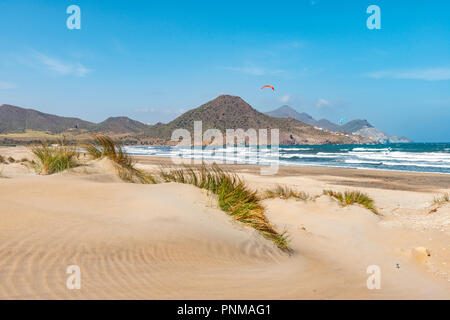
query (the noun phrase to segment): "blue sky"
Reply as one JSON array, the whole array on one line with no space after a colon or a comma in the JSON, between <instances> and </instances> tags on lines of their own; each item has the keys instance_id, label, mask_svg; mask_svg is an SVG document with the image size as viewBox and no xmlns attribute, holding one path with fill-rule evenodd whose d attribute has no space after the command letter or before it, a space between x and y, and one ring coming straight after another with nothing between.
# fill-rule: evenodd
<instances>
[{"instance_id":1,"label":"blue sky","mask_svg":"<svg viewBox=\"0 0 450 320\"><path fill-rule=\"evenodd\" d=\"M450 1L343 1L321 0L271 1L64 1L60 0L42 1L1 0L0 9L0 103L12 104L66 116L75 116L98 122L109 116L125 115L147 123L164 122L223 93L240 96L258 110L267 111L286 104L319 118L325 117L331 120L360 118L367 119L375 126L393 135L405 135L417 141L450 141ZM369 30L366 26L367 6L377 4L381 10L381 30ZM66 8L73 3L81 7L81 30L68 30ZM266 84L272 84L277 91L259 89Z\"/></svg>"}]
</instances>

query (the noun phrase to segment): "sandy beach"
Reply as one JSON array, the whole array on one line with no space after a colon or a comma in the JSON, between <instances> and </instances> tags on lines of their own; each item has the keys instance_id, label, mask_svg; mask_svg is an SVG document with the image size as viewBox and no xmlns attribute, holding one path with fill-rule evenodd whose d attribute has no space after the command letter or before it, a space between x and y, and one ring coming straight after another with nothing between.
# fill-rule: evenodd
<instances>
[{"instance_id":1,"label":"sandy beach","mask_svg":"<svg viewBox=\"0 0 450 320\"><path fill-rule=\"evenodd\" d=\"M450 175L439 174L310 167L281 167L276 176L260 176L258 166L230 165L223 167L240 175L252 189L261 191L281 184L309 194L313 200L277 199L262 200L269 219L280 231L286 230L290 240L291 254L282 251L255 230L234 220L220 209L214 196L191 185L175 183L163 183L148 185L125 183L117 177L111 164L104 159L89 162L82 166L56 174L46 176L38 175L25 161L0 165L0 299L450 299L450 204L433 204L434 198L450 191ZM375 200L380 216L358 205L343 207L335 200L321 193L325 189L362 191ZM81 269L81 287L78 291L66 288L67 267L76 264ZM138 167L156 173L161 164L171 164L170 159L137 157ZM0 147L0 154L5 157L33 159L29 149L22 147ZM367 267L377 265L381 271L381 288L370 290L367 286Z\"/></svg>"}]
</instances>

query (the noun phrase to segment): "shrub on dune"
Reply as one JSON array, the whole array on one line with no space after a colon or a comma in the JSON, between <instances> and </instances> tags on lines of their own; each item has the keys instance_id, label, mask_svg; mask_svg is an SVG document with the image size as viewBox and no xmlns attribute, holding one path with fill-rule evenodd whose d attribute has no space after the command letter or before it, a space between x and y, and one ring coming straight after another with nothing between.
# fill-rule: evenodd
<instances>
[{"instance_id":1,"label":"shrub on dune","mask_svg":"<svg viewBox=\"0 0 450 320\"><path fill-rule=\"evenodd\" d=\"M344 193L338 192L331 190L324 190L323 192L324 194L336 199L340 202L342 206L346 206L354 204L357 204L361 205L367 209L378 215L379 213L376 207L375 208L374 200L367 195L358 191L345 191Z\"/></svg>"},{"instance_id":2,"label":"shrub on dune","mask_svg":"<svg viewBox=\"0 0 450 320\"><path fill-rule=\"evenodd\" d=\"M74 146L66 146L63 141L57 146L50 146L44 142L40 145L31 147L31 152L35 155L38 161L37 165L35 167L40 173L46 175L55 173L59 172L76 167L78 164L77 158L78 154Z\"/></svg>"},{"instance_id":3,"label":"shrub on dune","mask_svg":"<svg viewBox=\"0 0 450 320\"><path fill-rule=\"evenodd\" d=\"M94 159L104 158L105 157L111 160L115 165L119 177L123 180L127 182L140 183L144 184L157 183L156 179L150 174L142 170L135 167L135 163L131 156L124 151L120 143L105 135L96 135L93 142L86 144L84 148L90 157Z\"/></svg>"},{"instance_id":4,"label":"shrub on dune","mask_svg":"<svg viewBox=\"0 0 450 320\"><path fill-rule=\"evenodd\" d=\"M264 237L271 240L281 249L285 251L291 251L288 244L288 240L285 232L279 234L270 223L265 215L265 211L256 192L249 189L245 184L242 179L235 174L225 172L215 164L209 167L203 165L197 169L185 166L178 169L170 169L162 168L160 174L163 180L167 182L175 182L189 184L193 185L199 188L205 189L218 196L219 207L235 219L258 230Z\"/></svg>"},{"instance_id":5,"label":"shrub on dune","mask_svg":"<svg viewBox=\"0 0 450 320\"><path fill-rule=\"evenodd\" d=\"M6 162L5 158L1 155L0 156L0 165L2 163L6 163Z\"/></svg>"},{"instance_id":6,"label":"shrub on dune","mask_svg":"<svg viewBox=\"0 0 450 320\"><path fill-rule=\"evenodd\" d=\"M450 197L449 193L444 193L443 195L434 198L433 203L437 205L442 205L448 203L450 203Z\"/></svg>"},{"instance_id":7,"label":"shrub on dune","mask_svg":"<svg viewBox=\"0 0 450 320\"><path fill-rule=\"evenodd\" d=\"M277 185L276 187L269 189L265 190L263 197L265 199L272 199L276 198L285 199L289 199L293 198L297 200L300 200L305 201L311 199L311 198L307 193L303 192L296 191L286 186Z\"/></svg>"}]
</instances>

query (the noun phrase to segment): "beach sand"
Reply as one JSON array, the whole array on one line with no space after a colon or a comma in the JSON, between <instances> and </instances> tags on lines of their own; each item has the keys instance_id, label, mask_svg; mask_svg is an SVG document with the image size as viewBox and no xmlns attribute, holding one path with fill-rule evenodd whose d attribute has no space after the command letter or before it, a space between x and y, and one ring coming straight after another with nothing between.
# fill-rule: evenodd
<instances>
[{"instance_id":1,"label":"beach sand","mask_svg":"<svg viewBox=\"0 0 450 320\"><path fill-rule=\"evenodd\" d=\"M280 231L287 230L293 254L284 253L253 229L235 221L219 208L215 197L193 186L174 183L144 185L121 182L109 161L101 160L65 172L48 176L37 175L26 163L0 164L0 299L450 299L450 205L433 205L433 198L450 190L450 175L331 168L281 167L277 176L261 176L257 166L234 165L225 167L242 176L250 187L259 191L281 184L317 197L314 201L272 199L263 201L269 219ZM371 196L380 212L379 216L358 205L342 207L334 200L321 194L323 189L363 191ZM81 289L69 290L66 286L69 265L79 265L81 273ZM367 286L367 267L377 265L381 272L381 288L370 290ZM161 164L170 164L170 159L139 157L137 166L156 172ZM0 147L1 156L33 159L26 147Z\"/></svg>"}]
</instances>

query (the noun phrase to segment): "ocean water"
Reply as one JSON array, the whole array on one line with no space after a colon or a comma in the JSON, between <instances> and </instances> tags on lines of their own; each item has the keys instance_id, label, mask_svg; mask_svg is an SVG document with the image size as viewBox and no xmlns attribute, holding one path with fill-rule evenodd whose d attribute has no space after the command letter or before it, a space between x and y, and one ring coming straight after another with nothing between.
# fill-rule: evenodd
<instances>
[{"instance_id":1,"label":"ocean water","mask_svg":"<svg viewBox=\"0 0 450 320\"><path fill-rule=\"evenodd\" d=\"M281 166L317 166L372 169L423 172L434 172L450 174L450 143L410 143L406 144L351 145L329 145L311 146L307 145L287 146L280 146L278 156L269 149L259 149L255 147L221 148L221 147L196 149L164 146L127 146L126 149L131 155L188 158L219 161L226 159L228 163L253 164L267 165L276 162Z\"/></svg>"}]
</instances>

